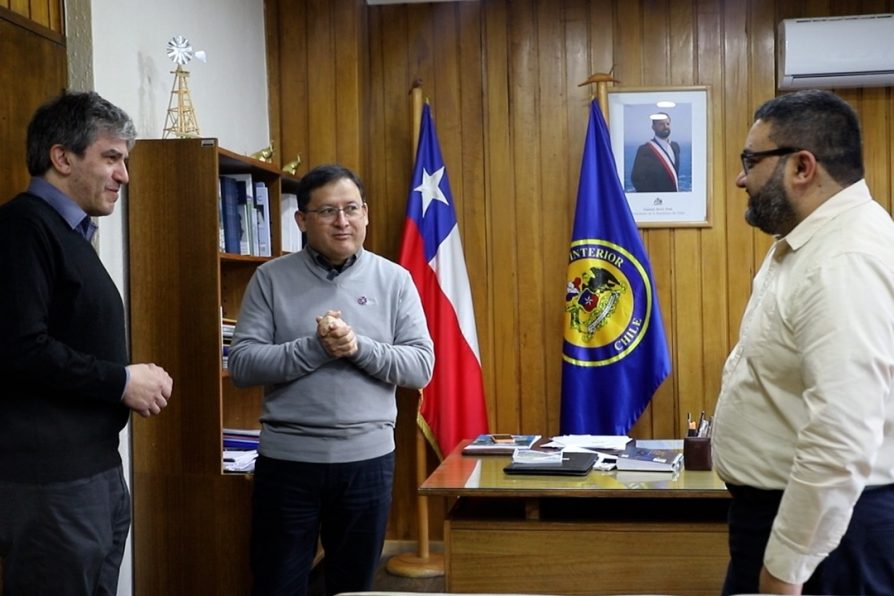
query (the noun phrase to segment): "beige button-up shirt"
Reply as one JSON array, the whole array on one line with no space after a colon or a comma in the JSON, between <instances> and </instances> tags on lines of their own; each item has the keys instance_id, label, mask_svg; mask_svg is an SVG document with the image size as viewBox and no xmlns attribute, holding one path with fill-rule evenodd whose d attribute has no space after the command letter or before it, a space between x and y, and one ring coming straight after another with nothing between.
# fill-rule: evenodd
<instances>
[{"instance_id":1,"label":"beige button-up shirt","mask_svg":"<svg viewBox=\"0 0 894 596\"><path fill-rule=\"evenodd\" d=\"M864 487L894 483L894 412L892 390L894 382L894 225L889 214L873 200L863 179L830 198L771 248L755 279L753 291L741 324L739 341L726 361L713 431L714 466L721 479L733 484L785 491L765 554L764 564L774 576L792 583L806 582L820 561L838 544L849 523L853 507Z\"/></svg>"}]
</instances>

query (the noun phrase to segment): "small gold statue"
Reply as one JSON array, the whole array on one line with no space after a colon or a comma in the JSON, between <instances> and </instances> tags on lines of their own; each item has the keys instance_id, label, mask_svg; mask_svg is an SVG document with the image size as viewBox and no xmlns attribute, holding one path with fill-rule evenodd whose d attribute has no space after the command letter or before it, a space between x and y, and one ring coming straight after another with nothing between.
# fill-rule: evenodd
<instances>
[{"instance_id":1,"label":"small gold statue","mask_svg":"<svg viewBox=\"0 0 894 596\"><path fill-rule=\"evenodd\" d=\"M296 175L297 168L301 165L301 158L299 153L296 157L296 159L288 163L283 166L282 170L293 176Z\"/></svg>"},{"instance_id":2,"label":"small gold statue","mask_svg":"<svg viewBox=\"0 0 894 596\"><path fill-rule=\"evenodd\" d=\"M272 140L269 146L251 154L250 157L251 157L260 161L268 162L272 162L272 158L274 151Z\"/></svg>"}]
</instances>

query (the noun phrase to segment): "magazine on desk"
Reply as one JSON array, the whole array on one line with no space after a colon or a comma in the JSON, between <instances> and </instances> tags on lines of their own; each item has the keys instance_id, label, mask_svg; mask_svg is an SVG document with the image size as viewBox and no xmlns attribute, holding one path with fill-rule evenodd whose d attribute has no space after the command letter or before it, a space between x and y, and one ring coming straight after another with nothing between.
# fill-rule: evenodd
<instances>
[{"instance_id":1,"label":"magazine on desk","mask_svg":"<svg viewBox=\"0 0 894 596\"><path fill-rule=\"evenodd\" d=\"M622 471L642 471L673 472L679 469L683 456L682 450L670 449L661 449L637 447L630 447L617 455L617 470Z\"/></svg>"},{"instance_id":2,"label":"magazine on desk","mask_svg":"<svg viewBox=\"0 0 894 596\"><path fill-rule=\"evenodd\" d=\"M541 435L513 434L482 434L464 447L462 453L465 455L485 455L489 454L498 455L510 455L517 449L530 449L541 437Z\"/></svg>"}]
</instances>

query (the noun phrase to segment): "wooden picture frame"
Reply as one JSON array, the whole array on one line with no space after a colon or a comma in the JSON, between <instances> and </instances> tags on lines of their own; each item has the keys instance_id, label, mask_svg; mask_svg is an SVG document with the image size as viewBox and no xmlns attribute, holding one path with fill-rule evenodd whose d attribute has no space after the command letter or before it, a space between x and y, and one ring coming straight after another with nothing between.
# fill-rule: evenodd
<instances>
[{"instance_id":1,"label":"wooden picture frame","mask_svg":"<svg viewBox=\"0 0 894 596\"><path fill-rule=\"evenodd\" d=\"M710 227L711 211L708 191L709 185L709 91L706 86L697 87L638 89L612 88L608 93L608 121L617 170L635 221L639 227ZM661 140L661 127L657 122L668 122L671 136Z\"/></svg>"}]
</instances>

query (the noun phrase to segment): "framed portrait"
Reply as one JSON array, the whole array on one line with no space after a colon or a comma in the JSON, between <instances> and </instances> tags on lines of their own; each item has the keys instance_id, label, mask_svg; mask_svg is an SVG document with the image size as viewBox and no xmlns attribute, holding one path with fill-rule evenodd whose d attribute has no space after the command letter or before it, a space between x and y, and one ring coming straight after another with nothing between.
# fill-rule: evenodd
<instances>
[{"instance_id":1,"label":"framed portrait","mask_svg":"<svg viewBox=\"0 0 894 596\"><path fill-rule=\"evenodd\" d=\"M638 227L709 227L711 211L708 198L708 87L687 87L659 89L611 89L608 94L608 122L618 174Z\"/></svg>"}]
</instances>

